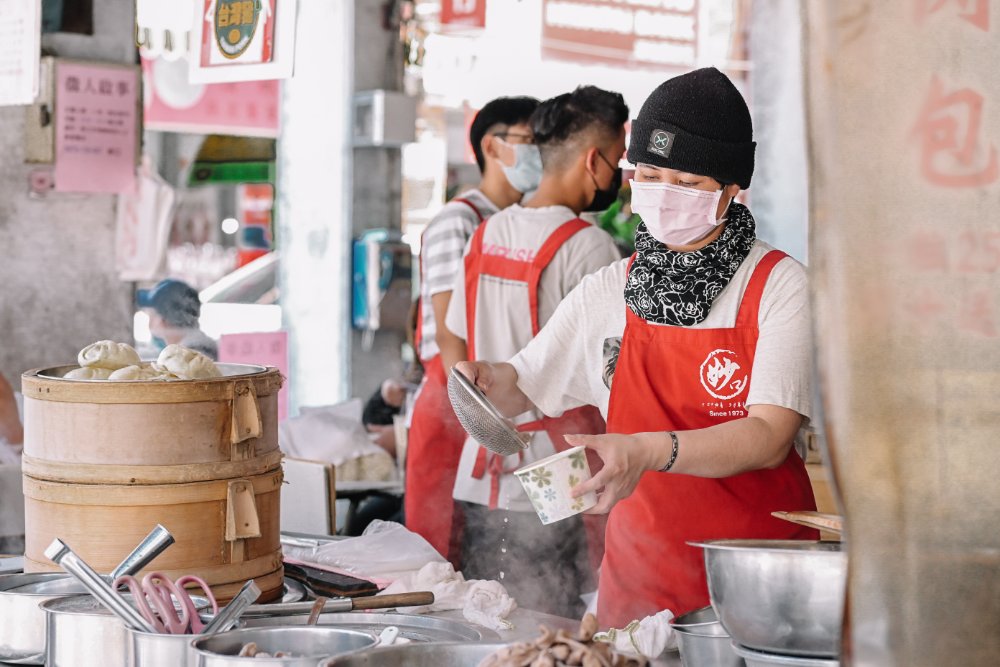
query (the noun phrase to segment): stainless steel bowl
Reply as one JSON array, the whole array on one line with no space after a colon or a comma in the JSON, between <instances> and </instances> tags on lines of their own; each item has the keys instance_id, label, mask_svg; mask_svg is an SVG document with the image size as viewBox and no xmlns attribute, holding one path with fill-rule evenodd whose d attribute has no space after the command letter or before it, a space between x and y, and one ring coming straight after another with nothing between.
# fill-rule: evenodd
<instances>
[{"instance_id":1,"label":"stainless steel bowl","mask_svg":"<svg viewBox=\"0 0 1000 667\"><path fill-rule=\"evenodd\" d=\"M407 644L380 648L353 655L333 658L320 664L324 667L467 667L476 665L482 660L505 646L497 643L432 643L428 644Z\"/></svg>"},{"instance_id":2,"label":"stainless steel bowl","mask_svg":"<svg viewBox=\"0 0 1000 667\"><path fill-rule=\"evenodd\" d=\"M69 594L87 593L81 584L64 573L14 574L0 576L0 661L18 664L41 664L45 661L46 635L45 613L39 608L40 603Z\"/></svg>"},{"instance_id":3,"label":"stainless steel bowl","mask_svg":"<svg viewBox=\"0 0 1000 667\"><path fill-rule=\"evenodd\" d=\"M129 647L129 667L196 667L198 657L192 646L192 642L200 636L191 634L179 635L148 633L127 628Z\"/></svg>"},{"instance_id":4,"label":"stainless steel bowl","mask_svg":"<svg viewBox=\"0 0 1000 667\"><path fill-rule=\"evenodd\" d=\"M325 658L346 654L370 648L378 641L373 635L357 631L329 627L304 626L296 627L248 628L226 632L195 641L193 646L198 656L198 667L220 667L238 665L266 664L293 667L315 667L319 661ZM294 657L263 659L237 657L243 646L251 642L256 644L260 650L273 654L280 651L293 653Z\"/></svg>"},{"instance_id":5,"label":"stainless steel bowl","mask_svg":"<svg viewBox=\"0 0 1000 667\"><path fill-rule=\"evenodd\" d=\"M710 598L722 625L736 644L767 653L819 657L838 657L846 587L847 555L841 549L840 543L828 542L762 540L719 540L692 544L704 548Z\"/></svg>"},{"instance_id":6,"label":"stainless steel bowl","mask_svg":"<svg viewBox=\"0 0 1000 667\"><path fill-rule=\"evenodd\" d=\"M744 660L734 653L731 639L720 623L713 608L708 606L676 618L670 623L677 635L681 660L684 667L744 667Z\"/></svg>"},{"instance_id":7,"label":"stainless steel bowl","mask_svg":"<svg viewBox=\"0 0 1000 667\"><path fill-rule=\"evenodd\" d=\"M839 667L840 662L836 659L813 658L797 656L789 656L773 654L757 651L740 646L734 644L733 651L744 659L747 667Z\"/></svg>"},{"instance_id":8,"label":"stainless steel bowl","mask_svg":"<svg viewBox=\"0 0 1000 667\"><path fill-rule=\"evenodd\" d=\"M316 625L361 631L377 636L386 628L391 626L399 628L399 637L415 642L450 642L463 641L468 642L491 641L499 639L499 635L490 630L454 620L425 615L398 613L357 612L321 613ZM245 619L245 627L305 626L308 616L281 616Z\"/></svg>"}]
</instances>

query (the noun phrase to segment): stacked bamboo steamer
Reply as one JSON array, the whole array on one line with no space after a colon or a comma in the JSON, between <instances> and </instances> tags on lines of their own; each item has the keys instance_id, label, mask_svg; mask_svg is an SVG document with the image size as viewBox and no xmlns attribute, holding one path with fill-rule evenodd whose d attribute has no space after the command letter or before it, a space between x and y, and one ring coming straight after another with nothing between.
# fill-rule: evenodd
<instances>
[{"instance_id":1,"label":"stacked bamboo steamer","mask_svg":"<svg viewBox=\"0 0 1000 667\"><path fill-rule=\"evenodd\" d=\"M203 380L115 382L65 380L61 376L73 366L28 371L22 377L24 420L23 489L25 497L25 572L59 570L42 553L55 537L61 538L99 571L110 571L155 524L161 523L176 537L176 543L155 560L155 569L173 577L196 573L209 583L220 602L232 598L246 580L253 578L263 592L262 602L280 597L284 585L279 523L282 473L277 433L277 395L283 381L278 369L219 363L223 377Z\"/></svg>"}]
</instances>

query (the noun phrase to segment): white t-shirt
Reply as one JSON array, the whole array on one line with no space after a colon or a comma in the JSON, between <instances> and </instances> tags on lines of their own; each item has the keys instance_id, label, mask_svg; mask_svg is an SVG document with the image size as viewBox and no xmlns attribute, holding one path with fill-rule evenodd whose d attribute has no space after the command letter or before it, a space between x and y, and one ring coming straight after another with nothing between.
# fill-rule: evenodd
<instances>
[{"instance_id":1,"label":"white t-shirt","mask_svg":"<svg viewBox=\"0 0 1000 667\"><path fill-rule=\"evenodd\" d=\"M452 200L445 205L429 224L423 234L421 248L421 271L420 290L422 335L419 356L423 359L430 359L440 353L435 339L436 329L432 300L434 295L451 290L456 276L461 271L463 253L469 239L480 221L476 213L465 203ZM461 193L457 198L469 199L483 217L489 217L498 211L498 207L476 188Z\"/></svg>"},{"instance_id":2,"label":"white t-shirt","mask_svg":"<svg viewBox=\"0 0 1000 667\"><path fill-rule=\"evenodd\" d=\"M478 287L475 341L475 358L488 360L507 359L528 344L533 337L528 294L525 284L483 275ZM620 253L609 234L595 226L590 226L574 234L558 249L540 277L538 298L539 324L543 326L556 311L559 304L585 276L620 259ZM483 255L497 255L526 261L533 259L543 244L561 225L577 217L570 209L561 206L530 208L514 205L490 217L483 238ZM491 483L489 474L478 480L471 476L481 446L469 437L464 447L453 492L456 499L484 505L488 504ZM465 283L464 265L454 285L445 324L454 333L467 341ZM502 509L530 512L534 511L517 479L509 473L501 478L498 506ZM504 459L504 469L510 470L556 453L546 433L533 434L531 445L520 457L515 455ZM527 414L517 421L522 422L538 418L540 414Z\"/></svg>"},{"instance_id":3,"label":"white t-shirt","mask_svg":"<svg viewBox=\"0 0 1000 667\"><path fill-rule=\"evenodd\" d=\"M596 405L607 419L612 377L606 372L609 361L616 357L626 320L624 293L628 260L626 259L588 276L565 299L539 335L509 361L518 373L518 386L541 411L550 416L560 416L564 411L584 405ZM811 320L807 273L804 267L792 258L785 258L775 266L765 286L759 311L759 333L746 405L767 404L789 408L808 418L812 411L811 371L812 367ZM707 319L691 328L729 328L734 326L744 291L758 262L773 248L759 239L729 284L716 299Z\"/></svg>"}]
</instances>

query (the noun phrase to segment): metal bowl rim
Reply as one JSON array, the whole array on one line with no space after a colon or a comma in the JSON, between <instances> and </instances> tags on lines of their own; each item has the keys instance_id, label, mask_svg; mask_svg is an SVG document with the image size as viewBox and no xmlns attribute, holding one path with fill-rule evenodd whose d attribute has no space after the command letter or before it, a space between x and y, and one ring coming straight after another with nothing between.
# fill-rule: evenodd
<instances>
[{"instance_id":1,"label":"metal bowl rim","mask_svg":"<svg viewBox=\"0 0 1000 667\"><path fill-rule=\"evenodd\" d=\"M64 579L72 579L71 575L61 572L50 572L40 573L15 573L4 575L0 575L0 595L9 595L39 597L63 597L82 594L80 593L61 593L22 591L16 589L36 583L42 583ZM38 580L22 582L10 587L5 587L6 583L14 578L33 578L42 577Z\"/></svg>"},{"instance_id":2,"label":"metal bowl rim","mask_svg":"<svg viewBox=\"0 0 1000 667\"><path fill-rule=\"evenodd\" d=\"M827 656L783 654L763 651L745 646L734 641L731 642L734 652L742 658L758 659L765 660L778 665L782 664L806 667L837 667L840 663L839 658Z\"/></svg>"},{"instance_id":3,"label":"metal bowl rim","mask_svg":"<svg viewBox=\"0 0 1000 667\"><path fill-rule=\"evenodd\" d=\"M59 372L64 373L80 367L79 364L69 364L47 367L28 371L23 374L32 377L37 377L48 380L55 380L78 383L92 383L99 382L106 383L107 381L67 378L50 373ZM215 362L218 367L241 367L245 372L213 378L207 378L188 382L206 382L256 376L268 372L272 368L258 365L221 362ZM129 380L120 382L161 385L164 381L140 380ZM187 381L185 380L172 380L173 383ZM142 360L144 364L151 363L150 360Z\"/></svg>"},{"instance_id":4,"label":"metal bowl rim","mask_svg":"<svg viewBox=\"0 0 1000 667\"><path fill-rule=\"evenodd\" d=\"M846 554L841 543L834 541L812 540L770 540L748 539L721 539L719 540L697 541L687 541L688 546L699 547L708 550L755 552L829 554L834 557Z\"/></svg>"},{"instance_id":5,"label":"metal bowl rim","mask_svg":"<svg viewBox=\"0 0 1000 667\"><path fill-rule=\"evenodd\" d=\"M354 652L371 650L379 640L373 634L358 630L341 629L329 626L275 626L273 627L252 627L230 630L192 641L191 646L197 653L209 656L218 656L232 658L237 656L219 653L199 646L199 644L225 636L242 635L250 635L262 633L271 634L288 630L310 632L322 632L363 637L371 640L372 644L362 648L350 649L339 655L348 655ZM299 659L322 659L329 656L326 655L295 656Z\"/></svg>"}]
</instances>

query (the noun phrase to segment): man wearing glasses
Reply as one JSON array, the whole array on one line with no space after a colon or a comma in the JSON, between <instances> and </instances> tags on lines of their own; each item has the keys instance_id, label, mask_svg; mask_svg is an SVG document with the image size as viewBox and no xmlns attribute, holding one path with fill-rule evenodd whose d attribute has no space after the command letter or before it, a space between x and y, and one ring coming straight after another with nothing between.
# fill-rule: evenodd
<instances>
[{"instance_id":1,"label":"man wearing glasses","mask_svg":"<svg viewBox=\"0 0 1000 667\"><path fill-rule=\"evenodd\" d=\"M446 370L466 356L464 341L449 333L444 324L455 278L461 272L463 252L470 237L483 220L522 199L524 193L536 189L541 176L541 162L532 158L532 133L528 120L540 102L531 97L505 97L491 101L479 111L470 128L470 140L482 177L477 187L464 192L446 204L430 223L423 234L420 258L420 290L416 342L417 351L425 369L425 376L414 405L408 442L406 485L404 501L406 526L421 535L443 555L457 563L457 536L462 522L454 519L452 492L459 458L466 435L456 418L447 397Z\"/></svg>"}]
</instances>

